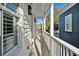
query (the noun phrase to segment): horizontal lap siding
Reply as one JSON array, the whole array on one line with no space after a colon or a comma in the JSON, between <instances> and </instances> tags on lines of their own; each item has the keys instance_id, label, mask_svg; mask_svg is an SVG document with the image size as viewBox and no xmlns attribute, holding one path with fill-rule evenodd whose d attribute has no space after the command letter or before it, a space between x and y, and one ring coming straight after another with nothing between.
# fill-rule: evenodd
<instances>
[{"instance_id":1,"label":"horizontal lap siding","mask_svg":"<svg viewBox=\"0 0 79 59\"><path fill-rule=\"evenodd\" d=\"M59 16L59 37L63 40L77 47L78 49L79 47L79 4L77 4L75 5L69 9ZM65 16L70 15L68 14L72 14L72 32L66 32L65 29Z\"/></svg>"}]
</instances>

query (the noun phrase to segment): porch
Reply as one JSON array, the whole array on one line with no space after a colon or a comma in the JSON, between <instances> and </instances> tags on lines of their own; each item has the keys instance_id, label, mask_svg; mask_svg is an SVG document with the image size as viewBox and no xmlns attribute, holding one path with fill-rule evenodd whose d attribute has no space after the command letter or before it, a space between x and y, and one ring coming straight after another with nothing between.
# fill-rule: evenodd
<instances>
[{"instance_id":1,"label":"porch","mask_svg":"<svg viewBox=\"0 0 79 59\"><path fill-rule=\"evenodd\" d=\"M0 45L1 43L0 47L1 51L0 49L0 55L5 56L79 56L79 49L68 43L59 38L54 36L54 21L52 15L53 17L53 4L48 4L50 3L45 4L39 3L40 4L31 3L33 4L29 3L25 4L21 3L17 9L16 13L15 14L12 10L8 9L11 7L10 6L9 4L9 8L7 8L5 4L5 7L4 5L0 5L0 17L1 21L0 19L1 23L0 21L1 27L0 25L1 30L0 31L1 38ZM3 32L3 28L8 28L12 23L14 27L10 30L14 31L11 33L16 34L9 37L10 38L4 38L6 37L5 32L3 35L4 30ZM42 25L41 30L37 30L36 28L37 24L36 26L36 20L39 18L41 18L43 21ZM47 28L48 29L50 30L46 30L46 27L47 26L49 26L49 25L46 25L46 20L46 19L50 20L50 24L50 28L51 29ZM3 27L3 24L8 24L10 24L5 27ZM10 31L9 29L5 29L8 30L6 34L7 34L8 37L8 31ZM16 41L17 43L14 46L14 44ZM7 19L6 22L6 23L5 22L5 21L3 20ZM5 16L6 14L6 17L3 17L3 15ZM9 23L7 23L9 21L11 22ZM12 16L11 18L9 17ZM12 21L13 19L13 22L10 21ZM4 23L2 22L4 21ZM4 39L4 43L3 41Z\"/></svg>"}]
</instances>

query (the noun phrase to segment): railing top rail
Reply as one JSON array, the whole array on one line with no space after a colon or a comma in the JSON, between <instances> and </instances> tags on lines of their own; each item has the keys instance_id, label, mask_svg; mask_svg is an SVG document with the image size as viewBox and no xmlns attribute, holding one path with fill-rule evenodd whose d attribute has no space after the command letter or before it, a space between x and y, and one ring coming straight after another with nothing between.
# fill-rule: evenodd
<instances>
[{"instance_id":1,"label":"railing top rail","mask_svg":"<svg viewBox=\"0 0 79 59\"><path fill-rule=\"evenodd\" d=\"M54 36L52 36L46 32L43 32L55 40L59 43L67 48L77 55L79 55L79 49L72 45L66 42L61 39Z\"/></svg>"}]
</instances>

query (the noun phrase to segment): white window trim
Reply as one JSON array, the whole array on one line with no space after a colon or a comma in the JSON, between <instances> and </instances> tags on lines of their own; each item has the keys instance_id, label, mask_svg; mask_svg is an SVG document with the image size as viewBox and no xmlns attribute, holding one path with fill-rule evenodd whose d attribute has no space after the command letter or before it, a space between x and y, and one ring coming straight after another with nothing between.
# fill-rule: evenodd
<instances>
[{"instance_id":1,"label":"white window trim","mask_svg":"<svg viewBox=\"0 0 79 59\"><path fill-rule=\"evenodd\" d=\"M8 53L10 51L10 49L7 53L3 54L4 51L3 46L3 13L9 14L15 17L16 17L18 16L14 15L13 14L2 9L1 11L0 9L0 14L1 16L0 17L1 21L0 19L1 23L0 21L1 26L1 30L0 31L1 31L0 36L1 34L1 45L2 43L1 48L1 54L2 56ZM12 47L11 51L13 49ZM15 46L14 45L14 47L15 47Z\"/></svg>"},{"instance_id":2,"label":"white window trim","mask_svg":"<svg viewBox=\"0 0 79 59\"><path fill-rule=\"evenodd\" d=\"M65 31L70 32L72 32L72 14L68 14L70 15L65 16ZM67 24L69 24L69 28L67 30ZM70 19L67 19L68 18Z\"/></svg>"}]
</instances>

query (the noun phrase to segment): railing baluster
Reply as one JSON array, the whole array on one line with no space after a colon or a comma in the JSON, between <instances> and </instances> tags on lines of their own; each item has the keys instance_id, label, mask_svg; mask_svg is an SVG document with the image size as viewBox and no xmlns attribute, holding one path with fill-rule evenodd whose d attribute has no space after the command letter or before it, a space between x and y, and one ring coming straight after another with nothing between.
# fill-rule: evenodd
<instances>
[{"instance_id":1,"label":"railing baluster","mask_svg":"<svg viewBox=\"0 0 79 59\"><path fill-rule=\"evenodd\" d=\"M61 44L57 42L58 44L58 56L60 56L61 50L60 52L61 48L61 46L60 48Z\"/></svg>"},{"instance_id":2,"label":"railing baluster","mask_svg":"<svg viewBox=\"0 0 79 59\"><path fill-rule=\"evenodd\" d=\"M70 56L73 56L73 52L71 50L70 52Z\"/></svg>"},{"instance_id":3,"label":"railing baluster","mask_svg":"<svg viewBox=\"0 0 79 59\"><path fill-rule=\"evenodd\" d=\"M61 43L61 54L60 52L61 56L63 56L63 47Z\"/></svg>"},{"instance_id":4,"label":"railing baluster","mask_svg":"<svg viewBox=\"0 0 79 59\"><path fill-rule=\"evenodd\" d=\"M65 46L63 46L63 56L65 56Z\"/></svg>"},{"instance_id":5,"label":"railing baluster","mask_svg":"<svg viewBox=\"0 0 79 59\"><path fill-rule=\"evenodd\" d=\"M79 49L73 46L62 40L61 39L54 36L51 36L51 40L50 43L52 40L52 45L50 47L52 46L52 50L50 52L52 51L53 52L50 54L55 55L58 56L56 55L65 56L75 56L79 55ZM45 34L46 34L48 33L44 33L44 36L45 37L44 40L46 38L47 39L46 35ZM48 46L48 43L49 45L48 40L45 40ZM49 35L49 36L50 36L51 35ZM59 48L59 46L60 46L60 47ZM48 35L47 35L47 36L48 36Z\"/></svg>"},{"instance_id":6,"label":"railing baluster","mask_svg":"<svg viewBox=\"0 0 79 59\"><path fill-rule=\"evenodd\" d=\"M66 48L66 56L69 56L69 50L70 49Z\"/></svg>"}]
</instances>

